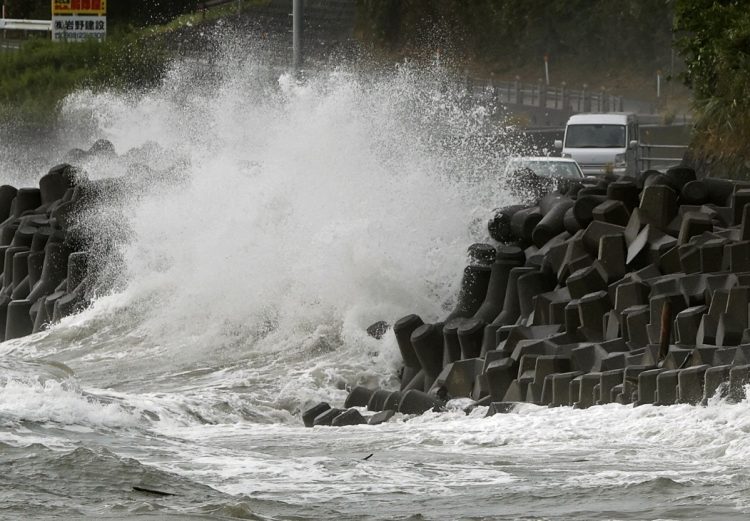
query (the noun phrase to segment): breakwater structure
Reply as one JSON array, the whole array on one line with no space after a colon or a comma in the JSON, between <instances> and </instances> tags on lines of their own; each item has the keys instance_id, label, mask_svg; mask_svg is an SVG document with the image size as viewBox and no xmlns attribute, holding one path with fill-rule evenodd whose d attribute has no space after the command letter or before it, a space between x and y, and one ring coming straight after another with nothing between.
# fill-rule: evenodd
<instances>
[{"instance_id":1,"label":"breakwater structure","mask_svg":"<svg viewBox=\"0 0 750 521\"><path fill-rule=\"evenodd\" d=\"M342 408L320 403L302 413L305 426L375 424L387 421L396 413L413 414L442 410L448 401L463 398L467 407L488 406L487 415L510 412L518 403L582 408L611 403L642 405L703 404L715 397L742 401L750 375L750 332L748 314L750 299L750 183L716 178L697 179L694 169L680 164L664 172L649 170L634 178L608 176L537 194L530 203L497 209L487 225L491 242L471 245L456 307L437 323L425 323L418 314L405 315L389 329L384 323L374 324L368 332L374 336L394 334L403 360L399 389L352 388Z\"/></svg>"},{"instance_id":2,"label":"breakwater structure","mask_svg":"<svg viewBox=\"0 0 750 521\"><path fill-rule=\"evenodd\" d=\"M0 295L0 339L11 340L35 333L56 322L87 307L93 298L98 278L95 259L103 253L100 247L92 245L92 231L80 225L81 219L93 207L105 200L117 190L116 181L111 179L91 180L78 168L65 163L54 167L39 180L38 186L17 188L9 185L0 186ZM109 142L102 140L94 144L88 152L77 151L84 155L107 154L112 148Z\"/></svg>"}]
</instances>

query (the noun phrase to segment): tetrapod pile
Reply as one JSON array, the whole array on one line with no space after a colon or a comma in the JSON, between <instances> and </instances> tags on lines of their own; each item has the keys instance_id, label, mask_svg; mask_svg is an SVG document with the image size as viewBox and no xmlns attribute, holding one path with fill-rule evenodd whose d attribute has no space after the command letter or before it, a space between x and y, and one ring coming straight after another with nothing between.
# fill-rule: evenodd
<instances>
[{"instance_id":1,"label":"tetrapod pile","mask_svg":"<svg viewBox=\"0 0 750 521\"><path fill-rule=\"evenodd\" d=\"M302 414L306 425L348 425L367 422L358 407L376 412L369 423L387 421L395 411L411 414L440 409L447 400L464 397L489 406L488 414L510 411L517 402L583 408L606 403L668 405L678 403L701 404L715 396L741 401L750 377L750 333L748 317L750 298L750 183L716 178L697 179L693 169L682 165L663 172L648 171L635 178L608 176L545 194L531 204L497 209L488 226L493 243L471 245L456 308L437 323L425 323L416 313L402 318L392 326L404 362L399 390L352 389L342 410L321 403Z\"/></svg>"}]
</instances>

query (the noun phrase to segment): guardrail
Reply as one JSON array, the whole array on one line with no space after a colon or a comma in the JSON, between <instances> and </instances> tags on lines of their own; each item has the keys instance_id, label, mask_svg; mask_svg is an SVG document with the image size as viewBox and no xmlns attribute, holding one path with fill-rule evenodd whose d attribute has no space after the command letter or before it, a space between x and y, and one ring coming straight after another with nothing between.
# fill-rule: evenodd
<instances>
[{"instance_id":1,"label":"guardrail","mask_svg":"<svg viewBox=\"0 0 750 521\"><path fill-rule=\"evenodd\" d=\"M640 157L638 159L640 171L650 170L655 166L665 169L677 165L681 163L684 152L689 147L686 145L665 145L639 144ZM657 153L661 156L669 156L669 151L673 151L672 157L657 157L650 154ZM679 152L679 156L675 155Z\"/></svg>"},{"instance_id":2,"label":"guardrail","mask_svg":"<svg viewBox=\"0 0 750 521\"><path fill-rule=\"evenodd\" d=\"M533 106L561 110L569 110L579 112L600 112L623 111L624 97L609 94L605 91L568 89L565 85L557 86L549 86L542 83L534 84L515 82L494 81L479 87L480 92L477 92L477 86L473 85L475 96L483 90L487 94L493 95L501 103Z\"/></svg>"},{"instance_id":3,"label":"guardrail","mask_svg":"<svg viewBox=\"0 0 750 521\"><path fill-rule=\"evenodd\" d=\"M30 20L10 19L0 18L0 30L11 30L34 31L52 32L52 20Z\"/></svg>"}]
</instances>

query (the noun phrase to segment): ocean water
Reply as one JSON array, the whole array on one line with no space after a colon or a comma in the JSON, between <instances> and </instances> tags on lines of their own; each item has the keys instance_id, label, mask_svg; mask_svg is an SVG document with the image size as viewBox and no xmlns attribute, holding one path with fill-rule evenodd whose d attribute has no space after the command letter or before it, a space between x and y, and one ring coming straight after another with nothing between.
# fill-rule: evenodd
<instances>
[{"instance_id":1,"label":"ocean water","mask_svg":"<svg viewBox=\"0 0 750 521\"><path fill-rule=\"evenodd\" d=\"M299 411L322 400L341 406L350 386L395 387L400 358L392 333L379 340L366 336L365 328L377 320L393 321L410 312L435 321L453 304L469 243L486 240L484 225L491 209L510 201L498 178L507 157L523 152L495 116L498 108L466 97L444 69L406 64L367 72L347 67L310 70L303 81L265 66L261 55L229 51L212 63L176 62L162 88L132 95L80 92L65 100L62 123L54 139L41 145L32 141L3 146L0 167L4 182L30 186L71 147L87 148L96 137L112 141L118 157L91 157L81 164L91 178L130 176L131 189L81 218L105 242L115 242L117 254L98 259L109 281L90 308L39 334L0 344L0 519L560 519L746 519L750 511L750 404L713 401L707 406L640 407L609 405L583 410L521 406L512 413L484 418L486 409L397 417L385 425L305 429Z\"/></svg>"}]
</instances>

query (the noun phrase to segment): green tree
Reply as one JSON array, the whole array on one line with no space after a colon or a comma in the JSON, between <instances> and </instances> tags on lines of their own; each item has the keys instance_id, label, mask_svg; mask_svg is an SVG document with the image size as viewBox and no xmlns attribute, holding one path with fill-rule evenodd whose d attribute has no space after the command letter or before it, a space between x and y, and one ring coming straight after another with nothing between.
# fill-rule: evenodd
<instances>
[{"instance_id":1,"label":"green tree","mask_svg":"<svg viewBox=\"0 0 750 521\"><path fill-rule=\"evenodd\" d=\"M694 92L697 119L695 145L701 153L714 156L736 166L732 170L750 160L750 10L745 0L675 0L675 29L678 35L677 45L686 63L685 82Z\"/></svg>"}]
</instances>

